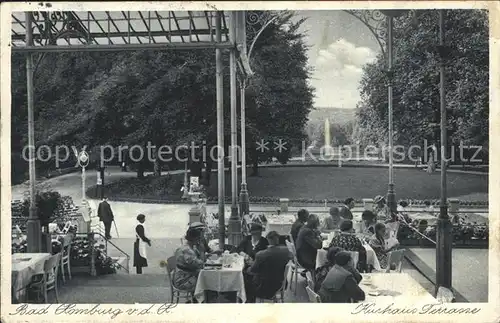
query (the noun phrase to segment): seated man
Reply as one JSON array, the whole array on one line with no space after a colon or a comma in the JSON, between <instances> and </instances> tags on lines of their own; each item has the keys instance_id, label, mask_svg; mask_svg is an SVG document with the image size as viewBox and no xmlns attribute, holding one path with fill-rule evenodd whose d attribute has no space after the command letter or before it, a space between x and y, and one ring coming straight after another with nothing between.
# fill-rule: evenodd
<instances>
[{"instance_id":1,"label":"seated man","mask_svg":"<svg viewBox=\"0 0 500 323\"><path fill-rule=\"evenodd\" d=\"M339 208L334 206L335 207L331 207L329 212L330 216L326 217L324 225L322 229L323 232L329 232L340 229L339 228L339 226L342 221Z\"/></svg>"},{"instance_id":2,"label":"seated man","mask_svg":"<svg viewBox=\"0 0 500 323\"><path fill-rule=\"evenodd\" d=\"M352 301L361 301L365 300L365 293L358 285L362 278L358 271L354 268L351 256L348 252L340 251L335 256L335 264L329 272L321 285L319 292L322 303L349 303Z\"/></svg>"},{"instance_id":3,"label":"seated man","mask_svg":"<svg viewBox=\"0 0 500 323\"><path fill-rule=\"evenodd\" d=\"M267 249L256 253L254 264L249 269L250 274L254 275L253 280L255 288L255 296L264 299L272 299L281 287L284 279L284 272L287 264L293 257L293 256L286 246L279 246L279 240L280 236L275 230L268 233L267 238L269 245Z\"/></svg>"},{"instance_id":4,"label":"seated man","mask_svg":"<svg viewBox=\"0 0 500 323\"><path fill-rule=\"evenodd\" d=\"M354 235L353 224L351 220L346 220L341 223L340 228L340 234L334 237L331 242L329 248L334 247L342 248L346 251L358 252L359 256L357 268L361 271L366 271L366 250L363 245L360 239Z\"/></svg>"}]
</instances>

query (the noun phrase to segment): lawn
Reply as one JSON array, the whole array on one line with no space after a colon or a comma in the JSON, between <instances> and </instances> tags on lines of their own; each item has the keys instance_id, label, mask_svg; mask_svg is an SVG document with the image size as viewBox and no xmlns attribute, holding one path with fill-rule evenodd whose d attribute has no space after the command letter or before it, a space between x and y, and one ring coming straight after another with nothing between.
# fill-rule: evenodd
<instances>
[{"instance_id":1,"label":"lawn","mask_svg":"<svg viewBox=\"0 0 500 323\"><path fill-rule=\"evenodd\" d=\"M350 167L292 167L266 168L259 169L259 177L248 177L247 181L250 197L285 197L291 199L312 199L316 200L331 199L344 199L348 197L353 197L357 199L372 198L377 195L385 195L387 191L388 171L384 168ZM180 200L183 175L172 175L171 179L148 177L144 179L128 178L107 185L107 195L111 197L153 199L162 199L174 201ZM397 198L420 199L438 199L440 195L440 172L429 174L421 170L415 169L401 169L395 168L394 173L395 190ZM467 200L467 194L477 200L487 201L488 183L488 175L483 175L456 173L448 173L448 197L461 197ZM217 197L217 172L212 173L211 186L207 188L208 197ZM226 171L225 182L225 197L231 196L231 186L230 173ZM241 178L238 173L238 192ZM88 194L92 195L93 190L89 189Z\"/></svg>"}]
</instances>

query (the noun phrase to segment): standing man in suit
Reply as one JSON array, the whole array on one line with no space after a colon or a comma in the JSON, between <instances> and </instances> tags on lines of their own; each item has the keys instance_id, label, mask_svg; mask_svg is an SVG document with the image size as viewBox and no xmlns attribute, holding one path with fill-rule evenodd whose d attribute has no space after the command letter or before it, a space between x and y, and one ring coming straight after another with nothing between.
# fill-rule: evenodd
<instances>
[{"instance_id":1,"label":"standing man in suit","mask_svg":"<svg viewBox=\"0 0 500 323\"><path fill-rule=\"evenodd\" d=\"M105 229L105 236L107 240L111 239L111 237L110 232L112 223L114 220L114 216L110 206L108 202L107 203L107 198L103 198L102 202L99 204L98 209L98 215L99 219L103 222Z\"/></svg>"},{"instance_id":2,"label":"standing man in suit","mask_svg":"<svg viewBox=\"0 0 500 323\"><path fill-rule=\"evenodd\" d=\"M255 296L264 299L273 299L277 292L281 287L285 278L284 273L287 263L293 258L293 256L286 246L282 246L279 241L280 236L275 230L268 233L267 238L269 245L267 249L257 252L254 263L249 270L250 274L254 275L253 280L255 288Z\"/></svg>"}]
</instances>

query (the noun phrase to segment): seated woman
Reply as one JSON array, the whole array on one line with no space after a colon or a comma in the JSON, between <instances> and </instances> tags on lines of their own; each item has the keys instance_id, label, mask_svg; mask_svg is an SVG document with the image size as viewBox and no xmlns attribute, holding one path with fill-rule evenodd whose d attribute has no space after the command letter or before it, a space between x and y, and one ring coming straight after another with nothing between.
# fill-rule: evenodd
<instances>
[{"instance_id":1,"label":"seated woman","mask_svg":"<svg viewBox=\"0 0 500 323\"><path fill-rule=\"evenodd\" d=\"M375 232L374 236L370 239L369 244L373 249L377 257L382 268L387 268L388 264L388 253L393 250L397 248L399 244L396 244L390 248L386 248L386 240L385 242L386 228L383 223L377 223L375 226Z\"/></svg>"},{"instance_id":2,"label":"seated woman","mask_svg":"<svg viewBox=\"0 0 500 323\"><path fill-rule=\"evenodd\" d=\"M377 220L382 222L387 220L390 219L389 209L387 205L386 200L384 197L379 195L374 198L374 202L375 206L373 211L377 216Z\"/></svg>"},{"instance_id":3,"label":"seated woman","mask_svg":"<svg viewBox=\"0 0 500 323\"><path fill-rule=\"evenodd\" d=\"M268 240L262 236L263 228L260 223L252 223L250 226L250 235L245 237L237 248L236 251L245 257L245 267L243 273L245 285L245 289L248 303L253 303L256 301L255 288L253 281L253 276L248 273L248 270L253 263L256 253L263 250L266 250L269 244Z\"/></svg>"},{"instance_id":4,"label":"seated woman","mask_svg":"<svg viewBox=\"0 0 500 323\"><path fill-rule=\"evenodd\" d=\"M335 264L329 272L321 285L318 293L323 303L347 303L365 300L365 293L358 285L362 278L358 271L354 267L353 261L350 254L344 251L339 251L335 257Z\"/></svg>"},{"instance_id":5,"label":"seated woman","mask_svg":"<svg viewBox=\"0 0 500 323\"><path fill-rule=\"evenodd\" d=\"M361 271L366 271L367 268L366 263L367 259L366 250L363 245L363 243L355 234L352 221L350 220L344 220L340 226L340 234L334 237L330 243L329 247L338 247L348 251L358 252L358 259L357 268Z\"/></svg>"},{"instance_id":6,"label":"seated woman","mask_svg":"<svg viewBox=\"0 0 500 323\"><path fill-rule=\"evenodd\" d=\"M339 229L339 226L343 219L340 215L340 211L338 207L335 206L330 208L329 212L330 216L326 217L324 223L324 224L321 230L326 233L334 231Z\"/></svg>"},{"instance_id":7,"label":"seated woman","mask_svg":"<svg viewBox=\"0 0 500 323\"><path fill-rule=\"evenodd\" d=\"M371 235L375 234L375 224L377 223L376 218L376 216L372 211L366 210L362 213L363 229L363 233Z\"/></svg>"},{"instance_id":8,"label":"seated woman","mask_svg":"<svg viewBox=\"0 0 500 323\"><path fill-rule=\"evenodd\" d=\"M188 230L190 229L199 231L200 235L200 238L195 246L195 247L198 251L200 255L200 257L204 262L207 258L207 255L214 253L221 253L221 251L213 251L209 246L204 234L204 230L206 229L206 225L200 222L194 222L189 225Z\"/></svg>"},{"instance_id":9,"label":"seated woman","mask_svg":"<svg viewBox=\"0 0 500 323\"><path fill-rule=\"evenodd\" d=\"M186 241L184 245L177 249L175 253L177 266L173 273L173 285L177 288L182 290L194 292L200 270L204 267L204 263L196 247L200 240L201 235L201 231L194 229L188 229L185 238Z\"/></svg>"},{"instance_id":10,"label":"seated woman","mask_svg":"<svg viewBox=\"0 0 500 323\"><path fill-rule=\"evenodd\" d=\"M316 269L315 274L314 291L317 293L328 273L335 264L335 257L337 253L343 250L343 249L336 247L332 247L328 249L327 256L327 260L325 264L320 267Z\"/></svg>"}]
</instances>

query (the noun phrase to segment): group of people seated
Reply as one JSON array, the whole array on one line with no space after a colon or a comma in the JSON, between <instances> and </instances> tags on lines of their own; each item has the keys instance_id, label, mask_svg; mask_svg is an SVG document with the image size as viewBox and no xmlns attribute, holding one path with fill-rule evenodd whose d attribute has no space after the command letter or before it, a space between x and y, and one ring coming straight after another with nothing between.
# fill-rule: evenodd
<instances>
[{"instance_id":1,"label":"group of people seated","mask_svg":"<svg viewBox=\"0 0 500 323\"><path fill-rule=\"evenodd\" d=\"M362 215L361 232L355 235L351 210L354 204L352 199L345 200L344 205L332 207L322 227L318 216L303 209L298 212L297 220L292 226L290 234L296 249L297 261L305 270L301 275L305 276L306 272L310 272L314 282L315 291L320 295L322 302L344 302L359 301L364 299L364 294L358 285L361 279L360 272L370 272L373 268L367 265L367 260L365 244L369 245L374 251L382 268L388 268L388 253L400 246L396 242L389 247L386 243L387 236L386 227L390 227L393 222L398 220L397 215L387 220L387 216L378 217L376 212L381 213L386 209L382 204L386 202L382 199L378 199L375 211L365 210ZM327 262L316 269L317 251L323 247L323 240L322 233L328 233L333 231L339 232L332 239L327 249ZM353 259L352 252L357 252L359 259Z\"/></svg>"},{"instance_id":2,"label":"group of people seated","mask_svg":"<svg viewBox=\"0 0 500 323\"><path fill-rule=\"evenodd\" d=\"M382 268L387 268L388 253L398 247L397 243L389 248L385 244L386 234L386 225L398 219L392 216L388 221L386 216L377 216L384 212L383 199L378 201L375 211L363 211L361 232L367 239L361 238L354 234L353 216L351 210L354 206L354 199L347 199L343 205L331 207L329 215L322 225L318 216L302 208L297 215L297 219L291 228L290 237L295 247L297 261L306 270L300 274L306 277L306 272L310 272L315 283L315 291L320 295L322 302L343 302L360 301L364 299L364 293L358 285L361 280L360 272L369 272L373 269L367 265L365 244L369 244L374 251ZM283 285L285 278L285 267L294 256L290 249L281 243L282 237L275 231L268 232L264 239L263 234L264 228L260 220L250 224L246 235L238 246L234 247L230 251L238 253L245 258L243 272L247 302L252 303L258 298L272 300ZM172 278L174 286L182 290L194 292L199 274L209 256L214 253L220 254L223 250L211 250L203 234L205 225L201 223L192 223L186 232L184 245L175 251L176 265ZM318 250L323 248L322 232L327 233L334 231L339 232L332 239L327 248L327 262L317 269L316 262ZM351 252L357 252L359 259L353 259Z\"/></svg>"},{"instance_id":3,"label":"group of people seated","mask_svg":"<svg viewBox=\"0 0 500 323\"><path fill-rule=\"evenodd\" d=\"M244 264L243 272L247 302L250 303L255 302L257 298L272 300L280 289L285 278L284 274L286 266L293 256L286 246L280 245L280 235L275 231L269 232L265 239L262 235L264 227L259 223L251 223L249 233L233 251L244 257ZM202 223L194 223L189 226L185 236L186 243L175 251L176 267L172 276L173 283L176 288L186 291L194 292L199 274L204 265L207 258L212 254L220 254L223 250L211 250L204 236L203 231L205 227ZM196 303L196 298L191 301Z\"/></svg>"}]
</instances>

